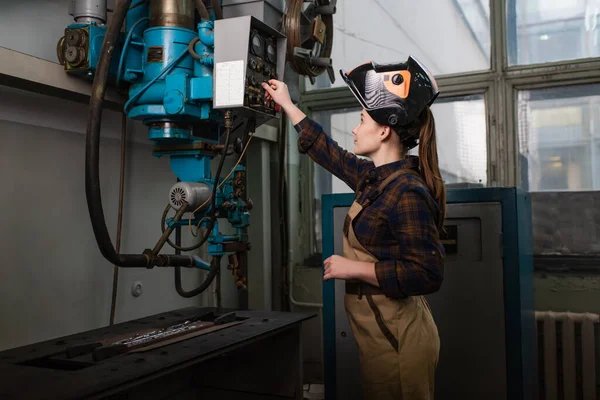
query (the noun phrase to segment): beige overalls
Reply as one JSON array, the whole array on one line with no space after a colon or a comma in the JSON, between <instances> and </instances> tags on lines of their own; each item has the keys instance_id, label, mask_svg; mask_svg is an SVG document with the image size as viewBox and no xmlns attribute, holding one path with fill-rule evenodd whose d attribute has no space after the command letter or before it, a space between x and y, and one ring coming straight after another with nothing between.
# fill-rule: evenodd
<instances>
[{"instance_id":1,"label":"beige overalls","mask_svg":"<svg viewBox=\"0 0 600 400\"><path fill-rule=\"evenodd\" d=\"M346 281L345 308L359 349L364 400L385 400L389 399L422 400L434 398L434 375L438 360L440 344L438 332L428 305L423 296L415 296L402 299L387 298L377 287L362 282ZM355 200L349 211L346 232L343 239L343 249L344 257L354 260L376 263L378 260L362 246L356 238L352 222L364 207ZM378 188L379 194L396 177L402 174L416 172L404 169L391 174Z\"/></svg>"}]
</instances>

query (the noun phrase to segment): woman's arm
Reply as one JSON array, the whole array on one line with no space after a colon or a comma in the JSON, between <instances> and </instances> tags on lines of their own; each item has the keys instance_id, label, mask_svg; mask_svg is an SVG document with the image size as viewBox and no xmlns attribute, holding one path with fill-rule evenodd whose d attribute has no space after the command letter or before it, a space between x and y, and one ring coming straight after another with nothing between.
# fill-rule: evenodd
<instances>
[{"instance_id":1,"label":"woman's arm","mask_svg":"<svg viewBox=\"0 0 600 400\"><path fill-rule=\"evenodd\" d=\"M268 83L263 83L268 98L271 98L279 104L299 133L298 147L300 152L308 155L318 164L343 181L355 192L362 172L367 170L373 163L363 160L343 149L330 137L326 135L321 126L306 116L291 100L287 87L283 82L272 80Z\"/></svg>"},{"instance_id":2,"label":"woman's arm","mask_svg":"<svg viewBox=\"0 0 600 400\"><path fill-rule=\"evenodd\" d=\"M358 279L375 286L380 287L385 294L391 297L399 297L423 295L435 292L440 288L443 279L444 251L440 241L434 217L427 205L425 195L413 190L409 190L403 193L397 205L390 214L388 222L394 236L399 243L400 253L396 259L381 261L374 263L356 261L335 255L324 261L324 280L335 279Z\"/></svg>"},{"instance_id":3,"label":"woman's arm","mask_svg":"<svg viewBox=\"0 0 600 400\"><path fill-rule=\"evenodd\" d=\"M427 203L426 194L414 189L409 189L404 192L396 206L389 216L388 223L395 238L399 242L400 253L395 260L386 260L375 263L374 270L379 286L386 295L395 297L424 295L438 291L442 283L445 252L440 240L434 215L429 208Z\"/></svg>"}]
</instances>

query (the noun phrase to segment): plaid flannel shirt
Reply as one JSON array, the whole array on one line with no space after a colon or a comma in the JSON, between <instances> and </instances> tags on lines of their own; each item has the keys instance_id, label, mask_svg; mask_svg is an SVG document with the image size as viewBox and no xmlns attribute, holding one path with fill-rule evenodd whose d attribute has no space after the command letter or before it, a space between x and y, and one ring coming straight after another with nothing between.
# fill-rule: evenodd
<instances>
[{"instance_id":1,"label":"plaid flannel shirt","mask_svg":"<svg viewBox=\"0 0 600 400\"><path fill-rule=\"evenodd\" d=\"M438 206L423 180L414 174L404 174L391 181L380 196L354 219L353 226L357 238L364 248L376 257L375 270L379 286L388 297L399 298L427 294L438 290L442 282L445 251L440 241L436 220ZM335 141L325 134L321 126L307 117L295 126L299 134L298 147L301 154L307 154L317 163L343 181L355 192L361 192L356 201L362 205L373 193L381 181L399 168L410 168L418 171L418 157L412 157L377 167L370 161L364 160L341 148Z\"/></svg>"}]
</instances>

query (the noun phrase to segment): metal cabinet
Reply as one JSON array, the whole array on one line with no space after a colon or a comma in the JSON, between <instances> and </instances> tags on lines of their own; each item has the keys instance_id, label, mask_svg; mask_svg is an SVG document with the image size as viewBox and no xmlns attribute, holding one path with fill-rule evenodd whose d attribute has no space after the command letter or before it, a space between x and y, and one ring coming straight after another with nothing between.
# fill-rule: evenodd
<instances>
[{"instance_id":1,"label":"metal cabinet","mask_svg":"<svg viewBox=\"0 0 600 400\"><path fill-rule=\"evenodd\" d=\"M441 343L440 358L436 374L436 399L532 399L534 394L535 348L535 328L533 316L533 270L531 252L531 222L530 201L528 195L515 188L480 188L476 189L453 189L448 191L444 241L446 255L443 284L439 292L426 296L438 327ZM324 311L325 387L327 400L361 399L360 374L358 352L343 305L344 281L326 281L323 286ZM354 198L353 194L323 195L323 258L342 253L342 227L345 216Z\"/></svg>"}]
</instances>

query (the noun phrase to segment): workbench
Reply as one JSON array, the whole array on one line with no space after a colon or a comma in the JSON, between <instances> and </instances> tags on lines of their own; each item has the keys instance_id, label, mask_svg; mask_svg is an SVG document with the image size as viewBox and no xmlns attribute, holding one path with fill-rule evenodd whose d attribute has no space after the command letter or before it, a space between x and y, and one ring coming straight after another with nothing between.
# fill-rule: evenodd
<instances>
[{"instance_id":1,"label":"workbench","mask_svg":"<svg viewBox=\"0 0 600 400\"><path fill-rule=\"evenodd\" d=\"M153 327L179 323L208 311L217 311L213 308L191 307L152 316L107 327L0 352L0 399L181 399L222 399L251 400L267 398L272 399L302 399L303 378L302 369L301 326L303 322L316 314L258 311L236 311L236 316L244 320L237 325L143 352L122 354L95 363L91 358L87 362L55 361L69 348Z\"/></svg>"}]
</instances>

